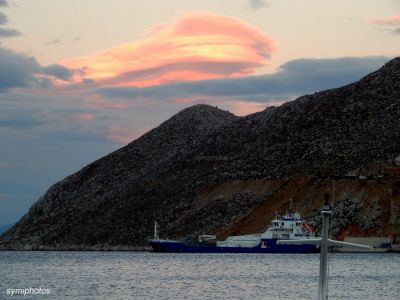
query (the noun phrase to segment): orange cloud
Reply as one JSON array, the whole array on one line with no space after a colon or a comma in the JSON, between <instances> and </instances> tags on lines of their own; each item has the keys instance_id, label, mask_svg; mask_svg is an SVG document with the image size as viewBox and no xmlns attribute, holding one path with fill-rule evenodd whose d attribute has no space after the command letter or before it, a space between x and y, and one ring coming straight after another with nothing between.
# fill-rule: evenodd
<instances>
[{"instance_id":1,"label":"orange cloud","mask_svg":"<svg viewBox=\"0 0 400 300\"><path fill-rule=\"evenodd\" d=\"M132 106L132 103L130 103L126 101L111 101L99 95L94 94L92 95L87 96L87 103L90 108L94 108L106 110L121 110L126 109Z\"/></svg>"},{"instance_id":2,"label":"orange cloud","mask_svg":"<svg viewBox=\"0 0 400 300\"><path fill-rule=\"evenodd\" d=\"M271 106L279 106L285 102L285 100L271 100L267 102L261 102L251 101L243 99L237 99L222 97L210 97L206 95L195 95L179 98L174 99L174 103L185 104L196 104L205 103L226 109L238 116L243 116L258 112L263 110Z\"/></svg>"},{"instance_id":3,"label":"orange cloud","mask_svg":"<svg viewBox=\"0 0 400 300\"><path fill-rule=\"evenodd\" d=\"M243 116L257 112L264 110L267 106L267 103L263 103L246 101L236 101L230 103L231 106L229 110L236 115Z\"/></svg>"},{"instance_id":4,"label":"orange cloud","mask_svg":"<svg viewBox=\"0 0 400 300\"><path fill-rule=\"evenodd\" d=\"M88 122L93 121L95 120L95 116L93 113L88 112L84 112L80 113L69 114L64 117L64 119L68 122L74 123L79 122ZM60 115L57 115L57 119L59 116Z\"/></svg>"},{"instance_id":5,"label":"orange cloud","mask_svg":"<svg viewBox=\"0 0 400 300\"><path fill-rule=\"evenodd\" d=\"M8 163L4 163L0 162L0 169L5 168L12 168L16 166L13 164Z\"/></svg>"},{"instance_id":6,"label":"orange cloud","mask_svg":"<svg viewBox=\"0 0 400 300\"><path fill-rule=\"evenodd\" d=\"M221 104L227 106L227 109L236 115L240 116L244 116L264 110L268 107L274 106L278 106L282 105L282 104L287 101L281 100L277 100L265 102L266 103L248 101L244 100L238 100L234 101L230 101L224 102Z\"/></svg>"},{"instance_id":7,"label":"orange cloud","mask_svg":"<svg viewBox=\"0 0 400 300\"><path fill-rule=\"evenodd\" d=\"M265 66L272 52L276 50L274 42L266 35L256 28L243 22L236 18L201 12L191 12L183 15L168 24L157 25L146 31L147 37L135 42L121 45L84 57L67 60L60 64L72 69L83 69L85 73L85 78L93 80L103 86L131 86L142 87L180 81L199 80L241 76L253 73L257 68ZM74 78L79 80L84 78Z\"/></svg>"},{"instance_id":8,"label":"orange cloud","mask_svg":"<svg viewBox=\"0 0 400 300\"><path fill-rule=\"evenodd\" d=\"M12 196L8 194L0 194L0 200L12 198Z\"/></svg>"},{"instance_id":9,"label":"orange cloud","mask_svg":"<svg viewBox=\"0 0 400 300\"><path fill-rule=\"evenodd\" d=\"M396 16L391 16L379 18L374 18L370 19L371 22L375 24L387 26L400 26L400 15L394 15Z\"/></svg>"},{"instance_id":10,"label":"orange cloud","mask_svg":"<svg viewBox=\"0 0 400 300\"><path fill-rule=\"evenodd\" d=\"M136 130L131 130L123 127L117 126L111 126L107 131L105 135L107 140L113 143L118 144L125 145L131 142L145 133L150 129L144 128Z\"/></svg>"},{"instance_id":11,"label":"orange cloud","mask_svg":"<svg viewBox=\"0 0 400 300\"><path fill-rule=\"evenodd\" d=\"M92 121L96 118L95 117L92 113L84 112L85 113L80 113L76 115L77 120L84 121Z\"/></svg>"}]
</instances>

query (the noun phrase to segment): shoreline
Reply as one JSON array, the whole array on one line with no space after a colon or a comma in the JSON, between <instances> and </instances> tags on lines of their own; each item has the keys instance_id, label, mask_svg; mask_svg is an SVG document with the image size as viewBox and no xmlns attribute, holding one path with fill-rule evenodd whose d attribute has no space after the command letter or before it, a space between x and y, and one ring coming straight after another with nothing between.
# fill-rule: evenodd
<instances>
[{"instance_id":1,"label":"shoreline","mask_svg":"<svg viewBox=\"0 0 400 300\"><path fill-rule=\"evenodd\" d=\"M58 248L52 247L38 246L40 247L24 248L16 248L18 247L10 248L0 248L0 252L7 251L55 251L53 252L62 251L68 251L97 252L101 252L118 251L123 252L127 251L134 252L151 252L153 251L151 247L143 246L142 247L136 246L114 246L109 247L99 246L89 246L91 247L83 246L74 246L62 247Z\"/></svg>"},{"instance_id":2,"label":"shoreline","mask_svg":"<svg viewBox=\"0 0 400 300\"><path fill-rule=\"evenodd\" d=\"M44 248L37 249L39 248L23 249L0 249L0 252L41 252L39 251L48 252L150 252L157 253L150 247L127 247L123 248L119 247L106 248L100 249L102 248L91 247L69 248ZM339 251L335 249L329 252L337 255L337 253L342 254L353 254L357 253L374 254L385 254L389 253L391 254L400 253L400 251L395 251L391 250L385 251L356 251L358 250L352 251L347 250L345 251ZM274 254L292 254L290 253L252 253L255 254L263 254L267 255ZM310 254L319 254L317 253L307 253ZM236 254L244 254L242 253L233 253ZM203 254L209 254L207 253L200 253ZM199 254L197 253L191 253L194 254ZM225 253L219 253L222 254L227 254ZM168 253L167 251L163 253Z\"/></svg>"}]
</instances>

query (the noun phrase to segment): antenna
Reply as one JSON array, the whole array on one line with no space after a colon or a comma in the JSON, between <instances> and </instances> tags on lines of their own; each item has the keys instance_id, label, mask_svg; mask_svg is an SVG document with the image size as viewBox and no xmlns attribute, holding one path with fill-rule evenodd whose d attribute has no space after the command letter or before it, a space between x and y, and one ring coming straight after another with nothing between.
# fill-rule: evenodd
<instances>
[{"instance_id":1,"label":"antenna","mask_svg":"<svg viewBox=\"0 0 400 300\"><path fill-rule=\"evenodd\" d=\"M155 220L154 225L154 240L159 240L159 236L158 231L159 224L158 224L157 220Z\"/></svg>"}]
</instances>

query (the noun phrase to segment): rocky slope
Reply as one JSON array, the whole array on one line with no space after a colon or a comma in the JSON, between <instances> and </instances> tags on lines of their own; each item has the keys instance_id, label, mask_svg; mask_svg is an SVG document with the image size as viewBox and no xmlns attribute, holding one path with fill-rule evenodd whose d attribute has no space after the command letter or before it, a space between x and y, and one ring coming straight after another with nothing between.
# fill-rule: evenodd
<instances>
[{"instance_id":1,"label":"rocky slope","mask_svg":"<svg viewBox=\"0 0 400 300\"><path fill-rule=\"evenodd\" d=\"M400 152L400 57L391 61L379 70L350 85L301 97L294 101L241 118L207 105L197 105L184 110L127 146L93 163L51 187L19 222L0 239L0 247L17 249L48 248L76 248L133 246L144 245L151 232L154 219L158 219L163 229L161 234L172 238L194 232L217 233L222 237L227 234L261 230L275 211L287 202L288 193L283 192L288 185L301 211L308 215L321 204L320 190L312 188L325 176L342 176L373 162L396 158ZM388 233L399 229L398 223L388 224L398 204L393 196L386 196L390 187L397 186L396 176L389 177L382 185L377 178L374 184L364 187L354 181L342 189L338 189L342 218L337 224L337 235L341 234L355 222L360 223L358 229L366 234ZM357 208L357 201L371 202L372 189L377 189L376 198L378 206L368 211ZM362 223L364 217L369 221L379 205L381 212L374 226ZM258 189L252 190L245 185L237 190L238 182L260 185ZM345 207L355 205L354 216L347 215ZM225 193L215 194L221 187ZM392 206L387 204L388 199L395 202ZM347 217L354 221L342 221ZM304 191L296 196L296 191Z\"/></svg>"},{"instance_id":2,"label":"rocky slope","mask_svg":"<svg viewBox=\"0 0 400 300\"><path fill-rule=\"evenodd\" d=\"M302 176L283 180L267 180L263 179L253 180L243 180L224 183L213 187L207 191L207 198L214 198L209 196L214 195L234 200L236 192L245 190L252 196L247 203L251 203L251 198L264 199L255 204L242 215L227 224L218 232L219 238L224 239L227 235L242 234L252 232L262 232L274 216L275 212L284 213L288 207L290 199L293 199L293 207L303 215L308 217L308 222L315 227L318 232L320 228L320 215L318 209L322 206L324 199L323 195L328 192L332 195L333 211L331 233L340 239L346 236L368 236L379 235L386 236L400 232L400 178L363 179L346 177L342 178L328 178L306 177ZM202 214L202 207L197 209L198 213ZM213 221L206 222L212 225Z\"/></svg>"}]
</instances>

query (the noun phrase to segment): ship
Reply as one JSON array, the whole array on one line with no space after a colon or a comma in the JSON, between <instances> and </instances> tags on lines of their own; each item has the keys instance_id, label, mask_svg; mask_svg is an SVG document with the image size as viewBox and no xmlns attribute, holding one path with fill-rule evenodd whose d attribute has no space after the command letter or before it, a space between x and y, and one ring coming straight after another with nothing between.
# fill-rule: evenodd
<instances>
[{"instance_id":1,"label":"ship","mask_svg":"<svg viewBox=\"0 0 400 300\"><path fill-rule=\"evenodd\" d=\"M217 241L216 235L190 235L180 240L160 239L158 236L158 225L155 221L154 238L148 241L155 252L174 253L315 253L319 252L319 247L311 242L315 237L315 230L304 220L302 220L298 212L294 213L290 210L282 217L277 214L263 233L234 236L230 236L226 239L222 241ZM306 241L302 244L278 244L277 241L282 240L298 240L304 240L310 239L310 245Z\"/></svg>"}]
</instances>

